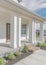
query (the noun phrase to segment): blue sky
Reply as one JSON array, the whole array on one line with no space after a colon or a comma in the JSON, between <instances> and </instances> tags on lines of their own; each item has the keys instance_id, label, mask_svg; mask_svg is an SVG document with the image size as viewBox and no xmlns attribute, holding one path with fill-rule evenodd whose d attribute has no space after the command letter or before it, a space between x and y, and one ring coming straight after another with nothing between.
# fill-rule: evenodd
<instances>
[{"instance_id":1,"label":"blue sky","mask_svg":"<svg viewBox=\"0 0 46 65\"><path fill-rule=\"evenodd\" d=\"M46 8L42 8L35 11L35 12L39 14L41 16L45 18L46 18Z\"/></svg>"},{"instance_id":2,"label":"blue sky","mask_svg":"<svg viewBox=\"0 0 46 65\"><path fill-rule=\"evenodd\" d=\"M46 18L46 0L23 0L21 1L23 2L19 3L28 9L32 11L34 11L38 14L41 15L41 16ZM28 6L27 7L27 5L28 5Z\"/></svg>"},{"instance_id":3,"label":"blue sky","mask_svg":"<svg viewBox=\"0 0 46 65\"><path fill-rule=\"evenodd\" d=\"M21 5L34 12L45 18L46 18L46 0L22 0L20 3ZM46 29L46 24L44 24L44 29ZM17 3L17 0L13 0L16 1ZM38 26L39 28L39 25Z\"/></svg>"},{"instance_id":4,"label":"blue sky","mask_svg":"<svg viewBox=\"0 0 46 65\"><path fill-rule=\"evenodd\" d=\"M43 17L45 17L46 19L46 0L22 0L20 3L20 4L30 10L35 12ZM12 0L15 1L17 2L17 0Z\"/></svg>"}]
</instances>

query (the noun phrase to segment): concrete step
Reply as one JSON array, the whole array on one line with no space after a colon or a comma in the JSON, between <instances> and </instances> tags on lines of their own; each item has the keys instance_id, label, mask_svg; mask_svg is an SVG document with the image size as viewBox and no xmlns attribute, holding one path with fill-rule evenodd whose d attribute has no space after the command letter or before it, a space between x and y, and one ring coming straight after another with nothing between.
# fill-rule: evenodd
<instances>
[{"instance_id":1,"label":"concrete step","mask_svg":"<svg viewBox=\"0 0 46 65\"><path fill-rule=\"evenodd\" d=\"M0 46L9 47L11 46L8 44L2 43L4 44L0 43Z\"/></svg>"}]
</instances>

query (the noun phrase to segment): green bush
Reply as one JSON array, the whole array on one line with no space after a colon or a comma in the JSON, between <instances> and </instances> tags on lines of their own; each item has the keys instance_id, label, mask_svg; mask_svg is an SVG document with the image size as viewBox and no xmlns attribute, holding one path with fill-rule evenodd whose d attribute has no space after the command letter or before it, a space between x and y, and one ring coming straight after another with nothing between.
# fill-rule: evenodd
<instances>
[{"instance_id":1,"label":"green bush","mask_svg":"<svg viewBox=\"0 0 46 65\"><path fill-rule=\"evenodd\" d=\"M25 44L22 51L26 53L30 50L29 49L27 45Z\"/></svg>"},{"instance_id":2,"label":"green bush","mask_svg":"<svg viewBox=\"0 0 46 65\"><path fill-rule=\"evenodd\" d=\"M39 47L40 47L40 43L38 42L36 46Z\"/></svg>"},{"instance_id":3,"label":"green bush","mask_svg":"<svg viewBox=\"0 0 46 65\"><path fill-rule=\"evenodd\" d=\"M21 52L17 51L15 53L16 56L20 56L21 54Z\"/></svg>"},{"instance_id":4,"label":"green bush","mask_svg":"<svg viewBox=\"0 0 46 65\"><path fill-rule=\"evenodd\" d=\"M46 44L46 41L45 42Z\"/></svg>"},{"instance_id":5,"label":"green bush","mask_svg":"<svg viewBox=\"0 0 46 65\"><path fill-rule=\"evenodd\" d=\"M16 58L14 54L12 53L8 53L8 59L12 59L11 60Z\"/></svg>"},{"instance_id":6,"label":"green bush","mask_svg":"<svg viewBox=\"0 0 46 65\"><path fill-rule=\"evenodd\" d=\"M46 43L42 43L41 42L40 47L46 47Z\"/></svg>"},{"instance_id":7,"label":"green bush","mask_svg":"<svg viewBox=\"0 0 46 65\"><path fill-rule=\"evenodd\" d=\"M42 47L46 47L46 43L39 43L35 46Z\"/></svg>"},{"instance_id":8,"label":"green bush","mask_svg":"<svg viewBox=\"0 0 46 65\"><path fill-rule=\"evenodd\" d=\"M2 65L6 64L6 60L4 58L0 57L0 65Z\"/></svg>"}]
</instances>

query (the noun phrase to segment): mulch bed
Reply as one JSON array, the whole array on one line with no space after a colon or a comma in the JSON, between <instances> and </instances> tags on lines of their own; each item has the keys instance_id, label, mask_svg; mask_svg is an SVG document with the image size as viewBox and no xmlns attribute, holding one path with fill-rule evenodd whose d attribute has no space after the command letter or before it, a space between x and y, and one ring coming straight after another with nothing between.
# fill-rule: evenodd
<instances>
[{"instance_id":1,"label":"mulch bed","mask_svg":"<svg viewBox=\"0 0 46 65\"><path fill-rule=\"evenodd\" d=\"M17 57L15 57L17 58L13 60L9 60L9 59L5 57L5 58L7 61L8 62L4 65L12 65L23 59L28 56L32 54L34 52L32 51L31 51L27 53L22 53L22 55Z\"/></svg>"},{"instance_id":2,"label":"mulch bed","mask_svg":"<svg viewBox=\"0 0 46 65\"><path fill-rule=\"evenodd\" d=\"M46 47L40 47L40 49L46 50Z\"/></svg>"}]
</instances>

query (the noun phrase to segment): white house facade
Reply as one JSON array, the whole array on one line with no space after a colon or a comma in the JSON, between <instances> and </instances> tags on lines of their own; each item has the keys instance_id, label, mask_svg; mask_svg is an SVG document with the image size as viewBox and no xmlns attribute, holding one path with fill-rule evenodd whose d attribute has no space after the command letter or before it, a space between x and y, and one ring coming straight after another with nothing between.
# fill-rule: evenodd
<instances>
[{"instance_id":1,"label":"white house facade","mask_svg":"<svg viewBox=\"0 0 46 65\"><path fill-rule=\"evenodd\" d=\"M8 0L0 0L0 45L8 44L10 47L14 48L18 48L22 47L25 43L28 44L28 43L31 44L36 44L37 43L36 36L36 23L39 22L40 24L40 41L37 42L44 42L44 37L43 24L45 20L45 19L29 11L22 6L20 6L20 5L15 3L14 1Z\"/></svg>"}]
</instances>

